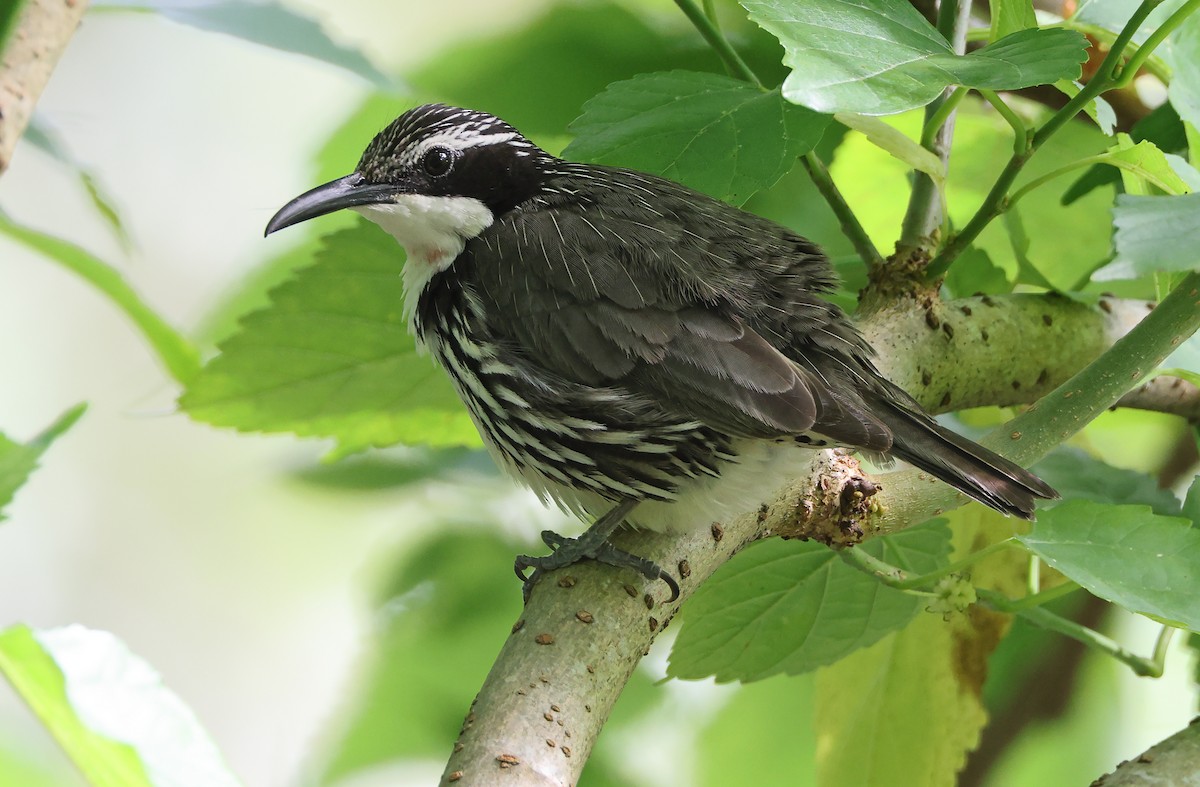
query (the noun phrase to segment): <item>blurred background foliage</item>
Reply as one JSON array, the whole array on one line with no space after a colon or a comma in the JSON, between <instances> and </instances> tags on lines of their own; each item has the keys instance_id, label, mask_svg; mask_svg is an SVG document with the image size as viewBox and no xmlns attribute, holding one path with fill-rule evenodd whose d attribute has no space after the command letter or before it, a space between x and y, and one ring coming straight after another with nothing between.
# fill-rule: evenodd
<instances>
[{"instance_id":1,"label":"blurred background foliage","mask_svg":"<svg viewBox=\"0 0 1200 787\"><path fill-rule=\"evenodd\" d=\"M528 549L541 529L566 523L499 477L485 455L471 447L376 450L330 463L330 443L214 431L174 413L170 386L135 334L87 287L12 242L0 244L0 369L4 369L0 422L9 434L31 436L80 399L92 403L88 415L53 448L0 527L0 628L18 620L43 628L77 621L119 633L189 703L245 784L360 786L435 782L468 706L520 606L510 556ZM405 108L433 99L501 114L553 153L564 149L584 103L613 82L671 68L720 73L721 63L669 1L533 0L500 4L465 0L412 4L312 1L281 6L228 3L226 21L188 17L185 2L171 14L121 14L112 2L90 13L42 101L40 121L62 143L24 146L0 185L0 205L14 220L71 240L113 261L151 304L210 350L320 249L315 235L261 241L261 228L276 207L306 187L348 173L371 136ZM1161 682L1149 682L1060 638L1019 623L994 656L984 693L993 722L962 784L1081 784L1181 727L1196 707L1189 655L1180 647ZM821 735L814 727L812 675L773 678L745 686L661 680L673 631L665 633L623 695L584 775L587 785L810 783ZM953 294L1011 291L1024 266L1033 265L1055 288L1072 289L1110 257L1112 182L1061 206L1062 186L1034 191L1006 223L996 222L976 242L977 264L957 268L946 284ZM886 253L897 234L910 186L906 166L835 123L817 149L872 238ZM1124 410L1101 418L1073 442L1116 466L1177 484L1194 451L1185 425L1165 416ZM1006 123L972 97L961 106L947 194L953 221L963 223L983 197L1012 147ZM747 208L792 226L826 247L845 279L837 299L851 308L866 272L802 168L750 199ZM0 688L0 785L76 785L80 779L9 690ZM1071 614L1130 642L1149 642L1152 624L1079 593L1058 603ZM226 30L274 46L271 31L300 18L331 36L319 62L191 28ZM785 77L778 41L731 12L727 32L762 79L774 85ZM1029 166L1030 178L1111 144L1094 126L1073 122ZM1150 298L1152 282L1088 284L1084 290ZM911 136L920 132L919 112L888 119ZM356 226L354 216L323 218L320 232ZM964 420L987 425L999 414L981 410ZM1019 111L1037 119L1049 111L1029 101Z\"/></svg>"}]
</instances>

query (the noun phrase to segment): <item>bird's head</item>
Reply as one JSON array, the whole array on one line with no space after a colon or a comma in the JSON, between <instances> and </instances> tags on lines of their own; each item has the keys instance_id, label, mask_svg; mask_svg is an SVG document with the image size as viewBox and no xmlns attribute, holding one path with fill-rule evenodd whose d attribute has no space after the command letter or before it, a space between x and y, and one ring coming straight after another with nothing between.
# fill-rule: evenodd
<instances>
[{"instance_id":1,"label":"bird's head","mask_svg":"<svg viewBox=\"0 0 1200 787\"><path fill-rule=\"evenodd\" d=\"M460 252L463 244L503 214L537 193L555 160L503 120L486 113L439 104L427 104L405 112L371 140L353 173L305 192L281 208L267 225L266 235L303 221L349 207L389 231L412 255L432 260Z\"/></svg>"}]
</instances>

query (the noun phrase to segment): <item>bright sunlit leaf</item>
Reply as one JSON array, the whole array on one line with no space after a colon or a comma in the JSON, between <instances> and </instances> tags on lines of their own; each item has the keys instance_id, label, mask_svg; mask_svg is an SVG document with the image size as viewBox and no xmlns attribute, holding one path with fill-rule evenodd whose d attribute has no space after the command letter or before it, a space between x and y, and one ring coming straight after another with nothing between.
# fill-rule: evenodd
<instances>
[{"instance_id":1,"label":"bright sunlit leaf","mask_svg":"<svg viewBox=\"0 0 1200 787\"><path fill-rule=\"evenodd\" d=\"M0 671L20 694L90 782L97 787L236 787L240 784L223 763L221 756L190 710L161 681L159 675L112 634L77 626L35 632L20 624L0 633Z\"/></svg>"},{"instance_id":2,"label":"bright sunlit leaf","mask_svg":"<svg viewBox=\"0 0 1200 787\"><path fill-rule=\"evenodd\" d=\"M1097 596L1164 623L1200 630L1200 607L1195 603L1200 593L1200 532L1188 519L1157 515L1146 505L1111 505L1078 499L1041 512L1030 534L1018 537L1023 544L1050 565Z\"/></svg>"},{"instance_id":3,"label":"bright sunlit leaf","mask_svg":"<svg viewBox=\"0 0 1200 787\"><path fill-rule=\"evenodd\" d=\"M0 433L0 523L5 519L4 509L12 500L16 492L25 482L37 465L39 459L52 442L72 426L85 411L86 405L80 404L64 413L51 425L27 443L17 443Z\"/></svg>"},{"instance_id":4,"label":"bright sunlit leaf","mask_svg":"<svg viewBox=\"0 0 1200 787\"><path fill-rule=\"evenodd\" d=\"M662 175L739 206L754 193L773 184L795 164L797 157L811 150L818 143L830 118L784 101L778 91L764 92L741 80L710 73L673 71L641 75L612 85L585 105L582 114L570 127L578 135L562 154L569 159L629 167Z\"/></svg>"}]
</instances>

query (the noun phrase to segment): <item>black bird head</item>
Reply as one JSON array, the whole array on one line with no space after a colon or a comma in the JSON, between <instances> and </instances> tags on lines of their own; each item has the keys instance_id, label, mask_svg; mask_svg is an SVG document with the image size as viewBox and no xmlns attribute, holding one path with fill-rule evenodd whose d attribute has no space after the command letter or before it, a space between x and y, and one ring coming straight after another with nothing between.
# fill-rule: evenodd
<instances>
[{"instance_id":1,"label":"black bird head","mask_svg":"<svg viewBox=\"0 0 1200 787\"><path fill-rule=\"evenodd\" d=\"M368 146L353 173L310 190L283 206L268 223L265 234L344 208L352 208L384 227L413 253L432 252L452 235L467 240L491 224L496 218L537 193L556 160L536 146L506 122L490 114L439 104L427 104L405 112L376 136Z\"/></svg>"}]
</instances>

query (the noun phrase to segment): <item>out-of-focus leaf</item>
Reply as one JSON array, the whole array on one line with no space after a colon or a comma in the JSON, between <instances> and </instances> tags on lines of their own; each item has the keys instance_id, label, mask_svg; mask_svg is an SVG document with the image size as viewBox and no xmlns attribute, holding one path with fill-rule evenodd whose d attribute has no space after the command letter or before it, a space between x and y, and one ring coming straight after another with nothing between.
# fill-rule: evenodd
<instances>
[{"instance_id":1,"label":"out-of-focus leaf","mask_svg":"<svg viewBox=\"0 0 1200 787\"><path fill-rule=\"evenodd\" d=\"M1154 196L1118 195L1114 212L1114 231L1113 243L1116 253L1114 262L1092 274L1096 281L1135 278L1148 273L1193 270L1200 267L1200 223L1195 219L1200 213L1200 191L1180 196Z\"/></svg>"},{"instance_id":2,"label":"out-of-focus leaf","mask_svg":"<svg viewBox=\"0 0 1200 787\"><path fill-rule=\"evenodd\" d=\"M1097 596L1164 623L1200 631L1200 610L1195 601L1200 595L1200 531L1186 519L1156 515L1148 506L1103 504L1079 499L1041 512L1029 535L1017 537L1023 544L1053 567Z\"/></svg>"},{"instance_id":3,"label":"out-of-focus leaf","mask_svg":"<svg viewBox=\"0 0 1200 787\"><path fill-rule=\"evenodd\" d=\"M967 752L975 747L986 718L980 699L982 677L986 671L983 662L996 634L988 628L973 628L960 618L947 621L934 614L920 614L904 629L817 672L817 696L815 718L818 741L862 740L865 746L818 746L816 783L828 787L889 787L893 785L920 785L924 787L953 787Z\"/></svg>"},{"instance_id":4,"label":"out-of-focus leaf","mask_svg":"<svg viewBox=\"0 0 1200 787\"><path fill-rule=\"evenodd\" d=\"M1031 258L1029 253L1031 242L1026 230L1021 211L1013 204L1003 215L1003 223L1008 232L1012 250L1018 264L1018 282L1031 284L1049 289L1055 289Z\"/></svg>"},{"instance_id":5,"label":"out-of-focus leaf","mask_svg":"<svg viewBox=\"0 0 1200 787\"><path fill-rule=\"evenodd\" d=\"M992 261L987 252L975 247L969 247L950 270L945 280L945 286L953 297L966 297L977 293L994 294L1009 293L1012 289L1013 283L1004 269Z\"/></svg>"},{"instance_id":6,"label":"out-of-focus leaf","mask_svg":"<svg viewBox=\"0 0 1200 787\"><path fill-rule=\"evenodd\" d=\"M798 156L814 149L830 118L784 101L777 91L764 92L745 82L721 75L696 72L673 71L641 75L612 85L585 105L582 115L570 125L577 138L563 152L564 158L629 167L659 174L739 206L755 193L773 184L793 166Z\"/></svg>"},{"instance_id":7,"label":"out-of-focus leaf","mask_svg":"<svg viewBox=\"0 0 1200 787\"><path fill-rule=\"evenodd\" d=\"M772 541L758 543L732 559L699 589L684 612L683 627L672 649L668 673L674 677L696 679L713 675L718 681L762 679L779 673L798 674L826 665L874 642L908 622L920 607L920 599L885 586L842 562L831 550L814 542ZM949 548L949 530L941 522L867 542L859 547L888 562L917 574L928 573L943 563Z\"/></svg>"},{"instance_id":8,"label":"out-of-focus leaf","mask_svg":"<svg viewBox=\"0 0 1200 787\"><path fill-rule=\"evenodd\" d=\"M679 70L725 73L720 60L690 26L655 24L628 4L584 0L570 3L555 3L526 26L503 34L463 41L445 50L409 75L409 82L420 94L498 114L532 138L562 134L586 101L601 93L607 85L645 73ZM737 37L739 51L759 76L770 85L783 79L779 45L771 36L751 26Z\"/></svg>"},{"instance_id":9,"label":"out-of-focus leaf","mask_svg":"<svg viewBox=\"0 0 1200 787\"><path fill-rule=\"evenodd\" d=\"M759 682L738 686L732 699L721 707L701 733L696 748L695 772L702 787L727 787L746 783L747 763L754 763L754 784L801 785L813 784L818 731L813 725L814 681L812 673L801 676L778 676Z\"/></svg>"},{"instance_id":10,"label":"out-of-focus leaf","mask_svg":"<svg viewBox=\"0 0 1200 787\"><path fill-rule=\"evenodd\" d=\"M1143 473L1114 467L1076 448L1060 447L1031 468L1033 472L1059 491L1064 501L1087 500L1102 503L1147 505L1156 513L1167 516L1177 515L1180 509L1178 499L1168 490L1160 489L1155 479ZM1058 501L1048 501L1039 507L1039 511L1065 503Z\"/></svg>"},{"instance_id":11,"label":"out-of-focus leaf","mask_svg":"<svg viewBox=\"0 0 1200 787\"><path fill-rule=\"evenodd\" d=\"M874 144L913 169L928 174L939 187L945 183L945 167L940 158L888 123L873 117L848 113L838 113L835 117L837 121L850 128L863 134Z\"/></svg>"},{"instance_id":12,"label":"out-of-focus leaf","mask_svg":"<svg viewBox=\"0 0 1200 787\"><path fill-rule=\"evenodd\" d=\"M1200 476L1196 476L1189 488L1181 508L1179 515L1188 520L1192 523L1193 527L1200 527Z\"/></svg>"},{"instance_id":13,"label":"out-of-focus leaf","mask_svg":"<svg viewBox=\"0 0 1200 787\"><path fill-rule=\"evenodd\" d=\"M115 268L81 247L65 240L16 223L0 212L0 232L57 262L78 275L102 293L130 319L141 332L164 366L179 383L186 383L196 374L200 366L198 350L139 297Z\"/></svg>"},{"instance_id":14,"label":"out-of-focus leaf","mask_svg":"<svg viewBox=\"0 0 1200 787\"><path fill-rule=\"evenodd\" d=\"M3 55L10 36L15 27L27 0L12 0L0 8L0 55Z\"/></svg>"},{"instance_id":15,"label":"out-of-focus leaf","mask_svg":"<svg viewBox=\"0 0 1200 787\"><path fill-rule=\"evenodd\" d=\"M271 305L244 318L241 330L220 344L221 354L208 363L179 399L182 406L196 420L246 431L291 432L299 435L336 438L341 456L371 447L396 444L479 445L479 437L445 374L427 357L419 355L403 317L402 252L393 239L363 220L354 227L327 236L314 264L271 292Z\"/></svg>"},{"instance_id":16,"label":"out-of-focus leaf","mask_svg":"<svg viewBox=\"0 0 1200 787\"><path fill-rule=\"evenodd\" d=\"M989 41L995 41L1015 32L1037 26L1037 20L1031 0L989 0L989 6L991 19L989 35Z\"/></svg>"},{"instance_id":17,"label":"out-of-focus leaf","mask_svg":"<svg viewBox=\"0 0 1200 787\"><path fill-rule=\"evenodd\" d=\"M101 787L235 787L239 784L190 710L162 682L157 672L110 633L77 626L35 632L20 624L0 633L0 669L92 784Z\"/></svg>"},{"instance_id":18,"label":"out-of-focus leaf","mask_svg":"<svg viewBox=\"0 0 1200 787\"><path fill-rule=\"evenodd\" d=\"M1183 24L1172 33L1169 39L1170 60L1173 71L1168 90L1169 101L1183 119L1195 126L1200 125L1200 18L1194 12Z\"/></svg>"},{"instance_id":19,"label":"out-of-focus leaf","mask_svg":"<svg viewBox=\"0 0 1200 787\"><path fill-rule=\"evenodd\" d=\"M36 467L39 459L52 442L72 426L82 415L86 408L86 404L80 404L67 411L52 424L26 444L16 443L0 432L0 522L5 521L4 509L12 500L16 492L25 482Z\"/></svg>"},{"instance_id":20,"label":"out-of-focus leaf","mask_svg":"<svg viewBox=\"0 0 1200 787\"><path fill-rule=\"evenodd\" d=\"M58 135L39 122L39 117L35 114L24 133L24 139L74 170L93 205L101 216L110 227L124 250L128 252L134 245L116 207L113 198L109 195L96 175L80 161L74 155Z\"/></svg>"},{"instance_id":21,"label":"out-of-focus leaf","mask_svg":"<svg viewBox=\"0 0 1200 787\"><path fill-rule=\"evenodd\" d=\"M793 69L782 87L785 98L824 113L847 112L870 115L892 114L926 105L950 85L1006 90L1079 78L1087 44L1081 34L1061 29L1023 29L967 55L957 56L943 37L910 4L901 0L833 0L740 0L753 20L780 39L787 53L784 63Z\"/></svg>"},{"instance_id":22,"label":"out-of-focus leaf","mask_svg":"<svg viewBox=\"0 0 1200 787\"><path fill-rule=\"evenodd\" d=\"M202 30L224 34L278 50L303 55L342 68L358 75L385 90L397 90L396 82L377 68L358 50L335 41L317 19L272 0L111 0L99 4L113 9L152 10L172 21Z\"/></svg>"}]
</instances>

